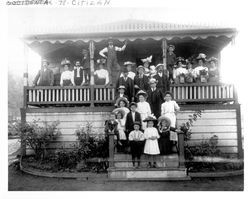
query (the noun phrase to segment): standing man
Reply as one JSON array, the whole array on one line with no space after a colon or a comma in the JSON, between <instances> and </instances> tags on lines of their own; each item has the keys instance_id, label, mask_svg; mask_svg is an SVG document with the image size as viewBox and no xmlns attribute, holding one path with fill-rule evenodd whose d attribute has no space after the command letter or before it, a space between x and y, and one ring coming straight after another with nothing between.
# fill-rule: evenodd
<instances>
[{"instance_id":1,"label":"standing man","mask_svg":"<svg viewBox=\"0 0 250 199\"><path fill-rule=\"evenodd\" d=\"M84 74L85 83L88 84L90 83L90 76L91 78L90 71L90 58L88 50L84 49L82 51L83 58L82 59L82 63Z\"/></svg>"},{"instance_id":2,"label":"standing man","mask_svg":"<svg viewBox=\"0 0 250 199\"><path fill-rule=\"evenodd\" d=\"M161 105L164 101L163 93L156 87L157 83L157 81L153 78L152 77L149 81L150 88L147 92L148 96L147 100L150 106L152 112L157 119L161 114Z\"/></svg>"},{"instance_id":3,"label":"standing man","mask_svg":"<svg viewBox=\"0 0 250 199\"><path fill-rule=\"evenodd\" d=\"M156 66L157 74L154 76L152 77L155 78L157 81L157 87L160 91L161 90L162 93L164 93L170 89L169 80L166 74L163 73L163 69L164 65L163 64L159 64Z\"/></svg>"},{"instance_id":4,"label":"standing man","mask_svg":"<svg viewBox=\"0 0 250 199\"><path fill-rule=\"evenodd\" d=\"M84 70L80 63L80 60L77 60L76 59L74 68L73 73L73 77L74 75L73 81L73 85L79 86L83 86L86 80L84 74Z\"/></svg>"},{"instance_id":5,"label":"standing man","mask_svg":"<svg viewBox=\"0 0 250 199\"><path fill-rule=\"evenodd\" d=\"M125 90L124 94L129 97L128 98L129 102L132 102L134 99L134 81L129 77L128 76L128 72L127 68L124 68L123 71L123 76L118 79L116 86L116 91L121 85L125 86Z\"/></svg>"},{"instance_id":6,"label":"standing man","mask_svg":"<svg viewBox=\"0 0 250 199\"><path fill-rule=\"evenodd\" d=\"M126 41L125 43L122 47L118 47L113 45L113 41L114 40L110 39L108 41L108 47L106 47L99 52L99 54L103 57L107 59L107 69L109 73L110 84L112 84L112 76L111 72L113 68L118 67L117 54L116 52L119 51L121 51L120 52L125 50L127 43ZM103 54L106 53L107 55Z\"/></svg>"},{"instance_id":7,"label":"standing man","mask_svg":"<svg viewBox=\"0 0 250 199\"><path fill-rule=\"evenodd\" d=\"M175 48L175 46L173 45L169 45L167 55L167 69L169 73L169 81L170 79L171 83L174 82L173 75L173 70L176 60L176 56L174 52Z\"/></svg>"},{"instance_id":8,"label":"standing man","mask_svg":"<svg viewBox=\"0 0 250 199\"><path fill-rule=\"evenodd\" d=\"M45 59L43 59L42 62L42 66L35 78L33 82L33 86L53 86L54 80L54 75L52 70L48 68L49 64L49 61Z\"/></svg>"}]
</instances>

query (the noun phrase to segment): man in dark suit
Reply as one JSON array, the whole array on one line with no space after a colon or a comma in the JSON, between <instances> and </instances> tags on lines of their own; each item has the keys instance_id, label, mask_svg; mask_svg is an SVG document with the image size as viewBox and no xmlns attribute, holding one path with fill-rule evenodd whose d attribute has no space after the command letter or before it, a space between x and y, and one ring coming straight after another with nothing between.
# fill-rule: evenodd
<instances>
[{"instance_id":1,"label":"man in dark suit","mask_svg":"<svg viewBox=\"0 0 250 199\"><path fill-rule=\"evenodd\" d=\"M52 70L48 68L49 64L49 61L45 59L43 59L42 62L42 66L35 78L33 82L33 86L53 86L54 80L54 75Z\"/></svg>"},{"instance_id":2,"label":"man in dark suit","mask_svg":"<svg viewBox=\"0 0 250 199\"><path fill-rule=\"evenodd\" d=\"M161 105L164 101L163 93L156 87L157 81L153 78L151 78L149 82L150 86L150 88L147 92L148 96L147 100L150 105L151 110L155 117L158 118L161 114Z\"/></svg>"},{"instance_id":3,"label":"man in dark suit","mask_svg":"<svg viewBox=\"0 0 250 199\"><path fill-rule=\"evenodd\" d=\"M140 113L136 111L137 105L135 102L131 102L133 103L130 103L130 110L131 110L127 115L125 125L126 135L128 139L128 137L130 132L134 130L134 122L140 122L141 124L142 120L141 122L141 117Z\"/></svg>"},{"instance_id":4,"label":"man in dark suit","mask_svg":"<svg viewBox=\"0 0 250 199\"><path fill-rule=\"evenodd\" d=\"M128 76L128 72L127 68L124 68L123 71L123 76L118 78L118 80L116 86L116 91L121 85L125 86L125 92L124 94L129 97L128 98L129 102L135 101L134 100L134 81L129 77Z\"/></svg>"},{"instance_id":5,"label":"man in dark suit","mask_svg":"<svg viewBox=\"0 0 250 199\"><path fill-rule=\"evenodd\" d=\"M156 87L160 90L161 90L162 93L166 93L164 92L169 91L170 87L170 83L168 78L166 74L163 73L163 69L164 65L163 64L158 64L156 67L157 73L154 77L153 75L153 78L156 79L157 83Z\"/></svg>"},{"instance_id":6,"label":"man in dark suit","mask_svg":"<svg viewBox=\"0 0 250 199\"><path fill-rule=\"evenodd\" d=\"M144 74L144 67L141 65L137 67L138 75L136 75L134 79L135 93L136 93L140 90L142 90L147 91L149 88L148 81L149 81L147 76L145 75Z\"/></svg>"}]
</instances>

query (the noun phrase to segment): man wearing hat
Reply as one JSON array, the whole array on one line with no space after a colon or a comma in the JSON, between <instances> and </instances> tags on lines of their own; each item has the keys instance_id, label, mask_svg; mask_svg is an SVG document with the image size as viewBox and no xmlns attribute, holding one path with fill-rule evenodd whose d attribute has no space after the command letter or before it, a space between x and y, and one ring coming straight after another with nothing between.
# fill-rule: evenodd
<instances>
[{"instance_id":1,"label":"man wearing hat","mask_svg":"<svg viewBox=\"0 0 250 199\"><path fill-rule=\"evenodd\" d=\"M49 61L45 59L43 59L42 62L41 71L40 69L36 76L33 82L33 86L53 86L54 78L53 72L52 70L48 68L49 64Z\"/></svg>"},{"instance_id":2,"label":"man wearing hat","mask_svg":"<svg viewBox=\"0 0 250 199\"><path fill-rule=\"evenodd\" d=\"M124 66L127 67L128 73L128 77L130 77L133 81L136 74L132 71L132 66L136 64L130 61L126 61L125 63L124 61ZM124 75L121 73L120 77L121 77Z\"/></svg>"},{"instance_id":3,"label":"man wearing hat","mask_svg":"<svg viewBox=\"0 0 250 199\"><path fill-rule=\"evenodd\" d=\"M112 84L112 78L111 74L112 69L116 68L118 67L117 54L116 52L118 51L120 52L125 50L127 43L126 41L125 43L122 47L118 47L113 45L113 39L109 38L108 42L108 46L101 50L99 53L101 56L107 59L107 67L109 74L110 83ZM106 53L107 55L104 54Z\"/></svg>"},{"instance_id":4,"label":"man wearing hat","mask_svg":"<svg viewBox=\"0 0 250 199\"><path fill-rule=\"evenodd\" d=\"M156 67L157 73L155 76L152 77L155 78L157 81L157 88L163 93L165 93L165 91L169 90L170 86L169 80L166 74L163 73L163 69L164 65L160 63L160 65L159 63Z\"/></svg>"},{"instance_id":5,"label":"man wearing hat","mask_svg":"<svg viewBox=\"0 0 250 199\"><path fill-rule=\"evenodd\" d=\"M148 96L147 100L150 105L151 110L154 115L158 118L161 114L161 105L164 101L163 93L156 87L157 83L157 80L153 78L152 77L149 81L150 88L147 92Z\"/></svg>"},{"instance_id":6,"label":"man wearing hat","mask_svg":"<svg viewBox=\"0 0 250 199\"><path fill-rule=\"evenodd\" d=\"M83 56L81 61L84 72L84 77L86 85L87 84L89 84L90 80L90 58L88 50L84 49L83 48L82 53Z\"/></svg>"},{"instance_id":7,"label":"man wearing hat","mask_svg":"<svg viewBox=\"0 0 250 199\"><path fill-rule=\"evenodd\" d=\"M147 91L149 88L148 81L149 81L147 76L144 73L144 67L141 65L137 67L138 74L135 76L134 81L135 93L136 93L140 90L142 90Z\"/></svg>"},{"instance_id":8,"label":"man wearing hat","mask_svg":"<svg viewBox=\"0 0 250 199\"><path fill-rule=\"evenodd\" d=\"M167 54L166 58L167 56L167 69L169 73L169 79L170 81L174 81L173 76L173 68L176 61L176 56L174 52L175 48L175 46L173 45L169 45Z\"/></svg>"},{"instance_id":9,"label":"man wearing hat","mask_svg":"<svg viewBox=\"0 0 250 199\"><path fill-rule=\"evenodd\" d=\"M116 91L121 85L125 86L125 92L124 94L128 96L129 103L130 101L131 103L134 99L134 81L129 77L128 76L128 72L127 68L124 68L123 71L123 76L118 78L118 80L116 86Z\"/></svg>"},{"instance_id":10,"label":"man wearing hat","mask_svg":"<svg viewBox=\"0 0 250 199\"><path fill-rule=\"evenodd\" d=\"M137 107L137 104L135 102L131 102L133 103L130 103L129 108L130 106L130 112L127 114L125 126L126 134L128 136L130 132L134 130L134 125L133 127L134 122L139 122L141 125L141 121L142 122L140 113L136 111Z\"/></svg>"},{"instance_id":11,"label":"man wearing hat","mask_svg":"<svg viewBox=\"0 0 250 199\"><path fill-rule=\"evenodd\" d=\"M118 93L116 97L115 96L115 101L117 101L118 98L124 98L129 99L127 98L129 97L124 94L125 93L125 89L126 89L124 85L120 85L122 86L119 86L118 91ZM115 106L117 106L116 102L115 104Z\"/></svg>"}]
</instances>

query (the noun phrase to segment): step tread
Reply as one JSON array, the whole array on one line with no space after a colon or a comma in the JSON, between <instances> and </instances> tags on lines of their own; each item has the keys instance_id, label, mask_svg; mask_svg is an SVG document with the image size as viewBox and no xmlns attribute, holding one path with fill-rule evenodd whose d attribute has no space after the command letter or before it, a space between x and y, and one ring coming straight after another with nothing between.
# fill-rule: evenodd
<instances>
[{"instance_id":1,"label":"step tread","mask_svg":"<svg viewBox=\"0 0 250 199\"><path fill-rule=\"evenodd\" d=\"M108 168L108 171L186 171L186 168L184 167L164 167L150 168L146 168L140 167L140 168L124 167L121 167L117 168Z\"/></svg>"}]
</instances>

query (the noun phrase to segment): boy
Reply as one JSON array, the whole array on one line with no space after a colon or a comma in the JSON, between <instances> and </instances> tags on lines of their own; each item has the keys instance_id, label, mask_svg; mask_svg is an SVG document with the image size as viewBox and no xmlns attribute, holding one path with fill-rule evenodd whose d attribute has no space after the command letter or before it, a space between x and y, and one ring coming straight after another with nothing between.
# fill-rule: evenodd
<instances>
[{"instance_id":1,"label":"boy","mask_svg":"<svg viewBox=\"0 0 250 199\"><path fill-rule=\"evenodd\" d=\"M141 167L140 166L140 159L142 152L144 144L144 137L143 133L139 130L141 125L141 123L136 121L134 124L134 130L129 134L129 138L131 149L131 153L132 157L133 167L135 167L135 158L137 158L138 164L137 168Z\"/></svg>"},{"instance_id":2,"label":"boy","mask_svg":"<svg viewBox=\"0 0 250 199\"><path fill-rule=\"evenodd\" d=\"M169 45L167 56L167 69L169 73L169 79L172 83L174 81L173 76L173 68L176 61L176 56L174 52L175 48L175 46L173 45Z\"/></svg>"}]
</instances>

